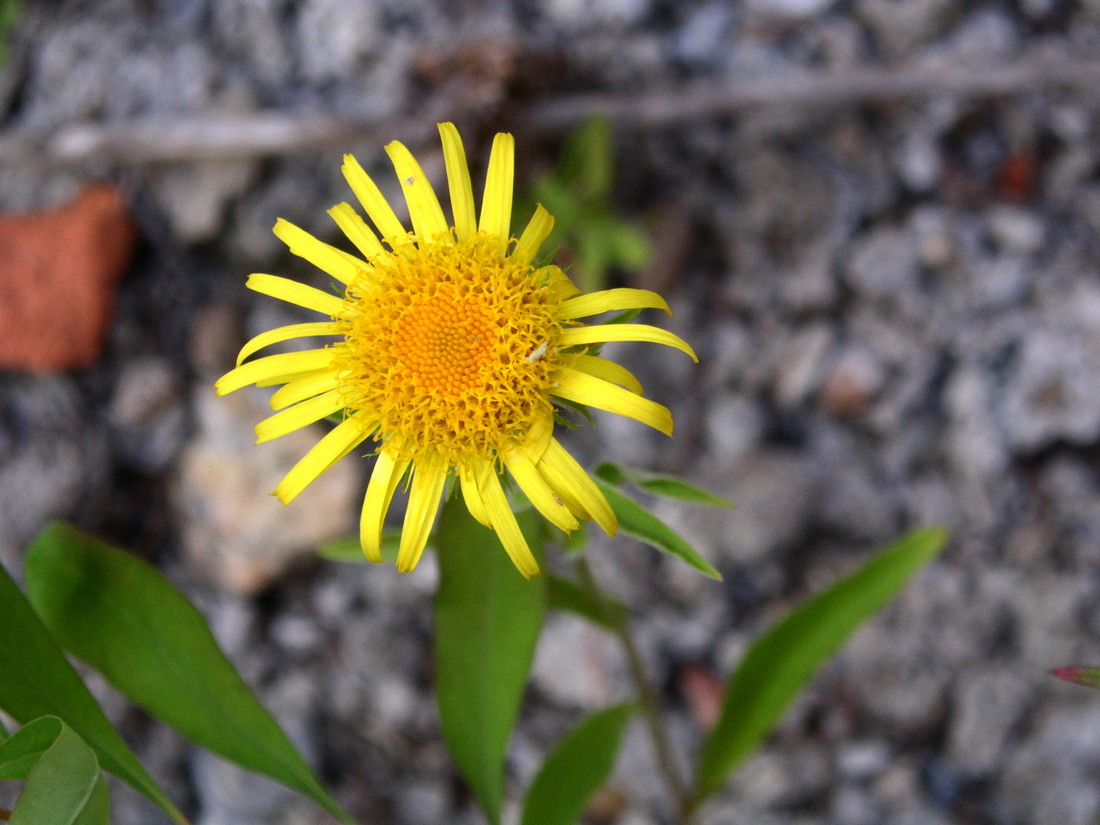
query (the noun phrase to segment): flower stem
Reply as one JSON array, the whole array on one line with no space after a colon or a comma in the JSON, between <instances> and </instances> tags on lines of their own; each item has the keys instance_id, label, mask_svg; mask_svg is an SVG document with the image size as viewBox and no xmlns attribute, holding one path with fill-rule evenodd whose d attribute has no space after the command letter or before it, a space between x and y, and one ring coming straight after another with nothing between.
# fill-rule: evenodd
<instances>
[{"instance_id":1,"label":"flower stem","mask_svg":"<svg viewBox=\"0 0 1100 825\"><path fill-rule=\"evenodd\" d=\"M675 752L660 714L660 708L656 692L646 675L644 666L627 617L623 612L613 610L606 596L599 586L586 559L581 556L576 559L576 566L582 586L590 593L607 619L624 650L640 708L645 718L653 745L658 765L667 786L680 811L682 820L687 823L691 806L691 794L681 773Z\"/></svg>"}]
</instances>

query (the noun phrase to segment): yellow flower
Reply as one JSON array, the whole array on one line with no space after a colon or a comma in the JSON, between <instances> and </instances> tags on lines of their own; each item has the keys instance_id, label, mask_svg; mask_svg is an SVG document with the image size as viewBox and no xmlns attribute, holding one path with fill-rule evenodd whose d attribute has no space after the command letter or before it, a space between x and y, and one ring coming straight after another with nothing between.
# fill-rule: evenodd
<instances>
[{"instance_id":1,"label":"yellow flower","mask_svg":"<svg viewBox=\"0 0 1100 825\"><path fill-rule=\"evenodd\" d=\"M627 369L594 353L594 348L609 341L648 341L675 347L696 358L690 347L677 336L656 327L631 323L584 325L580 319L611 311L669 307L652 291L621 288L581 294L558 266L535 264L536 254L552 229L553 218L541 205L518 238L511 235L514 141L510 134L498 134L493 142L479 218L461 139L452 123L440 124L453 220L449 222L420 165L401 142L386 145L407 203L414 231L408 233L376 185L352 156L344 156L343 175L375 227L374 231L347 202L328 211L361 258L324 243L283 219L273 229L294 253L328 273L342 285L342 296L269 274L251 274L248 288L320 313L329 320L279 327L256 336L242 348L236 367L216 382L219 396L249 385L282 385L270 399L275 414L256 425L259 444L340 412L344 418L291 469L273 493L286 505L328 468L371 438L377 455L361 514L361 544L368 559L379 562L382 521L403 478L410 493L396 563L401 572L414 569L425 547L447 479L454 474L472 517L494 530L519 571L529 578L539 568L518 526L500 479L505 470L544 518L568 532L593 519L610 535L618 529L615 515L597 486L554 436L554 398L624 415L671 435L673 423L668 409L643 397L641 385ZM333 336L327 347L244 360L265 347L297 337Z\"/></svg>"}]
</instances>

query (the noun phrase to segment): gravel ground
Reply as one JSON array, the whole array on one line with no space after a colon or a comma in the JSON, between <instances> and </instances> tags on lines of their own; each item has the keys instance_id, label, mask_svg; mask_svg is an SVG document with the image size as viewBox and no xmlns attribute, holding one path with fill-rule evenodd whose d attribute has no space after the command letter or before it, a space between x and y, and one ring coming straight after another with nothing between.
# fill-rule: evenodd
<instances>
[{"instance_id":1,"label":"gravel ground","mask_svg":"<svg viewBox=\"0 0 1100 825\"><path fill-rule=\"evenodd\" d=\"M1100 110L1095 81L1051 79L1100 58L1100 3L1053 0L746 0L742 3L654 0L374 0L78 0L26 2L0 82L1 147L34 147L36 162L0 164L0 208L27 209L59 204L90 180L111 180L125 191L142 237L101 362L90 370L47 376L0 374L0 557L14 566L26 541L48 518L64 516L155 559L203 607L226 650L314 761L342 803L365 822L407 824L480 822L441 745L430 689L430 600L436 576L429 556L414 575L316 562L309 548L352 529L362 469L349 462L287 511L266 495L303 443L250 446L264 398L245 394L214 401L211 385L246 335L286 321L288 311L245 294L243 277L252 270L304 274L268 230L278 215L330 237L323 209L345 198L339 154L350 150L388 182L382 144L398 137L439 170L434 120L454 119L482 160L494 130L516 132L523 177L550 168L567 122L597 98L616 113L617 210L649 231L657 252L644 272L613 277L667 292L676 314L669 324L701 353L699 369L685 369L679 355L623 346L618 353L678 418L674 442L609 417L573 440L588 462L607 458L680 473L739 503L736 510L701 514L663 505L661 509L726 575L719 586L626 539L594 544L597 572L632 609L642 649L686 753L699 736L687 696L692 674L726 673L755 634L801 596L831 581L908 527L941 522L954 531L950 548L826 667L772 739L707 810L706 823L758 825L1084 825L1100 821L1100 696L1050 679L1049 667L1100 660L1100 280ZM548 622L511 756L509 782L515 797L568 723L628 692L620 655L600 632L557 614ZM323 821L308 803L192 750L104 691L100 693L152 771L202 825L298 825ZM291 152L215 151L200 161L162 142L140 143L58 164L48 141L73 127L247 119L273 111L305 125L352 119L359 131ZM631 730L613 782L590 821L651 825L672 822L642 730ZM121 788L114 795L118 825L160 822L143 801ZM989 81L989 67L1030 66L1007 89ZM893 93L867 91L866 77L893 78ZM844 81L806 95L822 75Z\"/></svg>"}]
</instances>

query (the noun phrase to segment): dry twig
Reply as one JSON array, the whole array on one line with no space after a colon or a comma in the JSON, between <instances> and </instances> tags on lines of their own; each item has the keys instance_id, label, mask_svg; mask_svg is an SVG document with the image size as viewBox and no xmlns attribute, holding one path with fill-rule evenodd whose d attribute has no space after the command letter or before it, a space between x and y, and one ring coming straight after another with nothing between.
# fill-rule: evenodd
<instances>
[{"instance_id":1,"label":"dry twig","mask_svg":"<svg viewBox=\"0 0 1100 825\"><path fill-rule=\"evenodd\" d=\"M1100 85L1100 59L1034 57L1011 63L982 66L951 64L890 69L866 67L838 74L799 72L768 78L747 80L735 86L709 83L645 94L603 94L581 95L535 104L521 114L524 127L544 131L566 130L590 115L606 114L620 128L662 127L693 120L736 115L749 110L772 107L825 109L891 100L909 100L936 97L976 97L1022 93L1061 88L1090 93ZM335 116L308 116L263 112L235 116L200 115L174 119L157 118L107 124L91 123L72 125L49 136L10 133L0 136L0 164L54 166L104 162L128 164L242 158L284 154L398 135L420 134L430 119L419 118L417 124L352 120ZM445 110L442 105L427 108Z\"/></svg>"}]
</instances>

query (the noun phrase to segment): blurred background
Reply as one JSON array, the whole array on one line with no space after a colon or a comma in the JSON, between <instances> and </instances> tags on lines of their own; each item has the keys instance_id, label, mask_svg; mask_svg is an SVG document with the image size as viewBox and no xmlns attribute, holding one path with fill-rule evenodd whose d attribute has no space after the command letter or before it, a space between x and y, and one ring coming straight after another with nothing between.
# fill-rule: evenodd
<instances>
[{"instance_id":1,"label":"blurred background","mask_svg":"<svg viewBox=\"0 0 1100 825\"><path fill-rule=\"evenodd\" d=\"M0 89L0 559L16 576L25 544L50 518L63 517L156 561L204 609L220 642L355 816L380 825L480 822L442 747L430 686L431 599L436 578L430 553L414 575L318 560L317 548L354 531L364 462L344 461L286 510L267 494L317 435L300 432L257 449L251 427L266 413L263 393L214 399L212 386L247 336L297 318L286 305L245 292L246 274L265 270L324 283L269 232L277 216L335 240L325 208L350 197L338 168L350 150L392 196L399 192L381 146L399 138L442 184L436 121L458 124L478 180L495 130L516 134L521 221L538 198L559 216L558 259L589 287L629 285L661 289L675 310L669 326L696 346L701 365L643 346L616 350L678 421L674 441L613 416L568 436L589 467L601 459L680 474L738 503L728 512L657 506L726 576L720 585L626 538L591 543L600 578L631 607L641 646L686 757L713 715L718 685L762 627L911 527L938 522L952 528L951 546L823 670L777 733L706 811L714 825L1084 825L1100 821L1100 694L1054 681L1047 669L1100 660L1100 3L1062 0L545 0L28 0L3 2L0 20L7 30ZM549 616L508 767L513 796L526 786L545 753L578 716L626 695L625 663L608 637L570 616ZM298 825L328 821L307 802L192 749L95 682L95 690L154 775L201 825ZM588 814L588 823L672 823L642 729L632 729L613 781ZM116 787L114 809L118 825L162 822L142 798Z\"/></svg>"}]
</instances>

